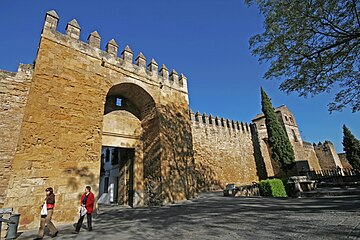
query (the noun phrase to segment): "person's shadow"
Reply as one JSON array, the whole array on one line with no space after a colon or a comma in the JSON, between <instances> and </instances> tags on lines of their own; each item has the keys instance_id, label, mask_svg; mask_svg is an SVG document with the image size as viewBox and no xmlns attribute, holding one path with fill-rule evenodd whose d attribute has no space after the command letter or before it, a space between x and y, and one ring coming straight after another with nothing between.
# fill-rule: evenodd
<instances>
[{"instance_id":1,"label":"person's shadow","mask_svg":"<svg viewBox=\"0 0 360 240\"><path fill-rule=\"evenodd\" d=\"M86 226L83 222L82 225L80 229L88 229L87 226L87 224ZM75 223L73 225L75 231L77 224L78 223Z\"/></svg>"}]
</instances>

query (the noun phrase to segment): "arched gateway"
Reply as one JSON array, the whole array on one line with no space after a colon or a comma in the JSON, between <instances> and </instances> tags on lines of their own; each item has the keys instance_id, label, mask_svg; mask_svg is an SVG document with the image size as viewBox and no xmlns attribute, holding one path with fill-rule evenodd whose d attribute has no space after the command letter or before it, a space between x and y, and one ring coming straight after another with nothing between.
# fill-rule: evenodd
<instances>
[{"instance_id":1,"label":"arched gateway","mask_svg":"<svg viewBox=\"0 0 360 240\"><path fill-rule=\"evenodd\" d=\"M5 198L4 206L10 206L21 214L20 222L21 228L37 227L39 219L39 206L43 200L45 188L50 186L54 188L56 195L56 213L54 217L56 222L71 222L77 218L79 199L86 185L90 185L101 203L127 204L134 207L144 205L172 202L193 196L193 182L192 177L193 155L190 122L188 115L188 96L186 78L172 70L170 74L164 64L158 72L158 65L153 59L146 68L146 58L140 53L133 64L133 54L130 48L126 46L119 59L117 43L112 39L106 46L106 51L100 50L100 36L95 32L91 33L86 44L80 40L80 28L76 20L69 22L66 28L66 35L56 31L59 18L54 11L49 11L46 16L36 60L26 101L16 150L11 161L12 170Z\"/></svg>"},{"instance_id":2,"label":"arched gateway","mask_svg":"<svg viewBox=\"0 0 360 240\"><path fill-rule=\"evenodd\" d=\"M148 151L144 152L144 144L156 142L156 137L147 133L149 130L159 132L159 124L153 124L158 122L158 116L155 102L152 96L145 90L139 86L133 83L121 83L111 87L106 97L104 112L102 139L102 150L100 174L99 198L99 203L108 204L112 203L133 206L144 205L143 159L151 159Z\"/></svg>"}]
</instances>

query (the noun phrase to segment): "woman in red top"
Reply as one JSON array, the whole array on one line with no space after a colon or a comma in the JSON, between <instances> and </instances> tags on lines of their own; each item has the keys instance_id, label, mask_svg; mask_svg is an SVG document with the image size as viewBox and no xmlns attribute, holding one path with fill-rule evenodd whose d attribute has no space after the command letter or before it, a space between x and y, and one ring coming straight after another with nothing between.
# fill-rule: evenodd
<instances>
[{"instance_id":1,"label":"woman in red top","mask_svg":"<svg viewBox=\"0 0 360 240\"><path fill-rule=\"evenodd\" d=\"M53 188L49 187L50 188L46 188L46 196L45 200L43 204L46 204L47 210L47 215L41 215L40 227L39 230L38 235L36 239L43 239L44 235L45 225L45 223L53 237L56 237L58 233L58 231L55 226L52 222L51 219L53 214L53 210L55 205L55 196L53 192Z\"/></svg>"},{"instance_id":2,"label":"woman in red top","mask_svg":"<svg viewBox=\"0 0 360 240\"><path fill-rule=\"evenodd\" d=\"M92 231L92 214L94 206L94 195L91 191L91 187L90 186L86 186L85 191L81 198L81 206L84 206L86 209L87 221L88 231ZM85 215L81 215L81 211L80 213L80 217L76 226L76 228L74 233L79 233L82 223L84 219Z\"/></svg>"}]
</instances>

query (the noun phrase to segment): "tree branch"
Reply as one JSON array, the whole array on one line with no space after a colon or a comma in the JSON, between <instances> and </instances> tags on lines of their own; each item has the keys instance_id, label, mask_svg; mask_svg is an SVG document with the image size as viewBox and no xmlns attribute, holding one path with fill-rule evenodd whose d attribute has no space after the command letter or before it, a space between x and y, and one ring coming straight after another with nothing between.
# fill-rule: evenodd
<instances>
[{"instance_id":1,"label":"tree branch","mask_svg":"<svg viewBox=\"0 0 360 240\"><path fill-rule=\"evenodd\" d=\"M304 29L312 32L313 32L313 33L322 35L330 37L338 38L341 36L337 35L334 35L332 34L319 31L317 31L313 29L309 28L311 29Z\"/></svg>"},{"instance_id":2,"label":"tree branch","mask_svg":"<svg viewBox=\"0 0 360 240\"><path fill-rule=\"evenodd\" d=\"M323 17L325 21L326 20L327 21L329 26L335 31L339 33L344 35L348 35L350 34L349 32L334 24L331 20L327 18L327 15L331 16L331 13L327 13L327 11L322 8L322 9L325 13Z\"/></svg>"},{"instance_id":3,"label":"tree branch","mask_svg":"<svg viewBox=\"0 0 360 240\"><path fill-rule=\"evenodd\" d=\"M353 5L355 14L359 27L360 27L360 22L356 7L356 1L354 0L352 1L354 6Z\"/></svg>"},{"instance_id":4,"label":"tree branch","mask_svg":"<svg viewBox=\"0 0 360 240\"><path fill-rule=\"evenodd\" d=\"M338 46L351 41L352 40L359 37L360 39L360 32L359 34L355 34L354 36L347 38L339 42L336 42L317 51L309 55L308 54L308 58L312 58L313 55L316 55L321 53L325 51Z\"/></svg>"}]
</instances>

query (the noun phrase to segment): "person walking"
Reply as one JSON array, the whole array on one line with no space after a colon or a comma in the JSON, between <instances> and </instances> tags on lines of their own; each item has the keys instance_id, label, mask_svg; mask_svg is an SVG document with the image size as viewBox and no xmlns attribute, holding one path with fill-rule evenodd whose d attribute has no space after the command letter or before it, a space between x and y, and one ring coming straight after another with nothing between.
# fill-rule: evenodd
<instances>
[{"instance_id":1,"label":"person walking","mask_svg":"<svg viewBox=\"0 0 360 240\"><path fill-rule=\"evenodd\" d=\"M90 186L86 186L85 191L81 198L81 205L82 209L80 211L80 217L77 223L76 228L74 232L76 234L78 234L82 225L85 215L87 216L87 221L88 231L92 231L92 214L94 206L94 195L91 191L91 187ZM86 211L84 213L84 209L85 207Z\"/></svg>"},{"instance_id":2,"label":"person walking","mask_svg":"<svg viewBox=\"0 0 360 240\"><path fill-rule=\"evenodd\" d=\"M56 237L58 233L57 229L51 220L53 215L53 212L55 204L55 196L53 192L53 188L49 187L50 188L46 188L46 197L43 204L42 208L44 209L45 213L42 210L40 222L40 227L38 232L38 236L34 239L43 239L44 235L45 225L47 226L49 230L52 237Z\"/></svg>"}]
</instances>

